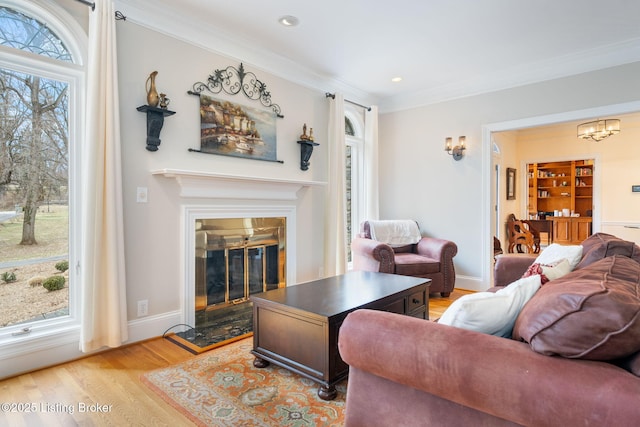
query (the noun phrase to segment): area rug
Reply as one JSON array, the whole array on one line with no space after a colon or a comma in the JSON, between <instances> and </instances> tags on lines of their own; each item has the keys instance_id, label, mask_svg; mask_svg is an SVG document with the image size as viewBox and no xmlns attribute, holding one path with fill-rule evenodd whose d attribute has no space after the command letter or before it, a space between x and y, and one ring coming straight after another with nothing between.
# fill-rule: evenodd
<instances>
[{"instance_id":1,"label":"area rug","mask_svg":"<svg viewBox=\"0 0 640 427\"><path fill-rule=\"evenodd\" d=\"M318 384L310 380L272 364L265 368L260 369L253 366L254 357L250 352L253 344L252 339L244 339L210 351L180 364L147 373L141 377L143 383L196 424L203 426L343 426L346 380L336 386L339 395L333 401L324 401L317 396Z\"/></svg>"}]
</instances>

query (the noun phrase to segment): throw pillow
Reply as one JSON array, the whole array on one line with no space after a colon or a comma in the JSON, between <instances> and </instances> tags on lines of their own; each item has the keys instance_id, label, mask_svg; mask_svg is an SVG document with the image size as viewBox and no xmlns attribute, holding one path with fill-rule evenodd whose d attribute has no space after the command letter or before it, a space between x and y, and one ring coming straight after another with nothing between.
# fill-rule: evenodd
<instances>
[{"instance_id":1,"label":"throw pillow","mask_svg":"<svg viewBox=\"0 0 640 427\"><path fill-rule=\"evenodd\" d=\"M583 250L583 257L575 269L581 269L603 258L615 255L621 255L629 257L640 263L640 247L633 242L624 240L610 234L602 233L597 233L590 236L582 242Z\"/></svg>"},{"instance_id":2,"label":"throw pillow","mask_svg":"<svg viewBox=\"0 0 640 427\"><path fill-rule=\"evenodd\" d=\"M554 280L563 276L571 272L571 268L568 259L563 259L563 260L553 265L545 265L537 263L532 264L527 270L522 277L527 277L538 274L541 278L541 285L543 285L549 281Z\"/></svg>"},{"instance_id":3,"label":"throw pillow","mask_svg":"<svg viewBox=\"0 0 640 427\"><path fill-rule=\"evenodd\" d=\"M541 252L534 262L545 265L553 265L563 259L567 259L571 267L571 271L573 271L581 259L583 251L582 245L561 245L556 243L552 243Z\"/></svg>"},{"instance_id":4,"label":"throw pillow","mask_svg":"<svg viewBox=\"0 0 640 427\"><path fill-rule=\"evenodd\" d=\"M513 338L528 342L534 351L547 355L557 355L569 358L579 358L593 360L609 360L626 357L640 350L640 269L635 261L627 257L616 255L598 261L583 269L578 270L545 286L532 298L519 315L513 330Z\"/></svg>"},{"instance_id":5,"label":"throw pillow","mask_svg":"<svg viewBox=\"0 0 640 427\"><path fill-rule=\"evenodd\" d=\"M539 274L516 281L497 292L480 292L466 295L455 300L443 314L438 323L483 333L505 337L510 337L516 319L521 309L540 287L541 283Z\"/></svg>"}]
</instances>

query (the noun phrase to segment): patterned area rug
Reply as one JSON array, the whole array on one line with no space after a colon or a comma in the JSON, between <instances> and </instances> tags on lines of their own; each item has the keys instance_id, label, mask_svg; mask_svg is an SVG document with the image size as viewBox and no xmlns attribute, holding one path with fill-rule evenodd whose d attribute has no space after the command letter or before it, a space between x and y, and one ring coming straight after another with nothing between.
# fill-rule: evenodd
<instances>
[{"instance_id":1,"label":"patterned area rug","mask_svg":"<svg viewBox=\"0 0 640 427\"><path fill-rule=\"evenodd\" d=\"M346 380L337 385L338 395L334 401L324 401L317 396L318 384L312 381L272 364L262 370L253 366L254 356L250 353L253 343L252 338L247 338L216 349L174 366L146 373L141 378L143 382L166 401L198 425L211 426L343 426Z\"/></svg>"}]
</instances>

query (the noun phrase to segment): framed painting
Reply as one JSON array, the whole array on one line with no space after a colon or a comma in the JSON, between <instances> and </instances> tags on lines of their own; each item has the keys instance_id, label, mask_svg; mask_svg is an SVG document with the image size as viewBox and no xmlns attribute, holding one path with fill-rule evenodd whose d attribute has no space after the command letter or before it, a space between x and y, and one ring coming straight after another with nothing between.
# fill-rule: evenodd
<instances>
[{"instance_id":1,"label":"framed painting","mask_svg":"<svg viewBox=\"0 0 640 427\"><path fill-rule=\"evenodd\" d=\"M278 162L277 157L276 124L277 114L272 111L257 109L200 94L200 118L201 122L200 143L200 151L206 153Z\"/></svg>"},{"instance_id":2,"label":"framed painting","mask_svg":"<svg viewBox=\"0 0 640 427\"><path fill-rule=\"evenodd\" d=\"M516 169L512 168L506 168L506 200L516 200Z\"/></svg>"}]
</instances>

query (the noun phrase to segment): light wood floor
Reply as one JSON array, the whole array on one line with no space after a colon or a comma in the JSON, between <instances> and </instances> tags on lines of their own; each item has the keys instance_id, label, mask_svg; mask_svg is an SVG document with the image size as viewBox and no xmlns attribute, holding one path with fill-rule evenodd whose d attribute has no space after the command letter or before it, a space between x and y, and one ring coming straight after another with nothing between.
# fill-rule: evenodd
<instances>
[{"instance_id":1,"label":"light wood floor","mask_svg":"<svg viewBox=\"0 0 640 427\"><path fill-rule=\"evenodd\" d=\"M0 414L0 426L167 426L188 426L193 424L146 387L139 379L141 374L178 363L195 356L168 340L158 338L105 352L75 361L11 378L0 382L0 404L15 403L8 412L3 405ZM454 300L469 292L456 289L449 298L431 297L429 305L430 319L437 319ZM92 405L98 405L107 412L88 412ZM28 404L26 408L16 404ZM23 409L17 412L10 411Z\"/></svg>"}]
</instances>

